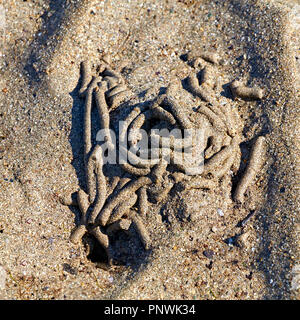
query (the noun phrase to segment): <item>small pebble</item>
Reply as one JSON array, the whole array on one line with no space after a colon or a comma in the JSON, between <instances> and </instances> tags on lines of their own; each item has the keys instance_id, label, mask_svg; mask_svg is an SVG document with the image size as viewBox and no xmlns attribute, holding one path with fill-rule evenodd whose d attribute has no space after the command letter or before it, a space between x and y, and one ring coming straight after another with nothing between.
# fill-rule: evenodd
<instances>
[{"instance_id":1,"label":"small pebble","mask_svg":"<svg viewBox=\"0 0 300 320\"><path fill-rule=\"evenodd\" d=\"M77 270L76 269L71 267L69 264L65 263L63 265L63 270L66 272L70 273L71 275L75 275L77 274Z\"/></svg>"},{"instance_id":2,"label":"small pebble","mask_svg":"<svg viewBox=\"0 0 300 320\"><path fill-rule=\"evenodd\" d=\"M208 258L211 259L212 259L214 255L214 251L210 249L206 249L208 250L203 251L203 255Z\"/></svg>"},{"instance_id":3,"label":"small pebble","mask_svg":"<svg viewBox=\"0 0 300 320\"><path fill-rule=\"evenodd\" d=\"M216 233L218 229L216 228L218 227L213 226L211 229L212 232L215 233Z\"/></svg>"},{"instance_id":4,"label":"small pebble","mask_svg":"<svg viewBox=\"0 0 300 320\"><path fill-rule=\"evenodd\" d=\"M232 238L228 238L225 242L230 246L234 246L233 245L235 241L234 237L230 237Z\"/></svg>"},{"instance_id":5,"label":"small pebble","mask_svg":"<svg viewBox=\"0 0 300 320\"><path fill-rule=\"evenodd\" d=\"M27 264L28 263L24 260L23 259L20 263L21 266L26 266Z\"/></svg>"},{"instance_id":6,"label":"small pebble","mask_svg":"<svg viewBox=\"0 0 300 320\"><path fill-rule=\"evenodd\" d=\"M34 221L33 220L29 218L24 221L28 224L30 224Z\"/></svg>"},{"instance_id":7,"label":"small pebble","mask_svg":"<svg viewBox=\"0 0 300 320\"><path fill-rule=\"evenodd\" d=\"M237 241L238 246L242 248L246 248L249 247L249 243L248 238L250 234L249 230L248 232L242 234L238 237L236 243Z\"/></svg>"},{"instance_id":8,"label":"small pebble","mask_svg":"<svg viewBox=\"0 0 300 320\"><path fill-rule=\"evenodd\" d=\"M219 208L218 207L217 212L219 215L219 216L223 217L224 215L223 211Z\"/></svg>"}]
</instances>

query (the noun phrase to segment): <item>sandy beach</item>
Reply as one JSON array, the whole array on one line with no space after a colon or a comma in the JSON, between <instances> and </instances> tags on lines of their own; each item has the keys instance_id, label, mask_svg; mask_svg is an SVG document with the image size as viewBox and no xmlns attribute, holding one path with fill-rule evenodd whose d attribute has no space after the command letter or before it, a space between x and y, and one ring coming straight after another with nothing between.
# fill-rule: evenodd
<instances>
[{"instance_id":1,"label":"sandy beach","mask_svg":"<svg viewBox=\"0 0 300 320\"><path fill-rule=\"evenodd\" d=\"M275 0L230 0L226 1L160 0L62 0L0 0L0 299L33 300L141 299L218 300L294 300L300 299L299 220L299 138L300 2ZM76 244L69 240L80 220L83 210L73 205L63 205L61 200L81 190L90 193L86 176L85 111L88 94L80 98L79 91L83 88L82 61L88 61L92 67L91 73L109 81L111 70L116 70L119 83L127 93L114 105L113 95L105 92L109 113L109 126L114 129L135 108L146 108L161 97L174 98L179 106L175 111L161 98L161 103L182 127L187 123L194 127L207 130L212 152L204 164L205 172L193 180L182 176L171 165L163 169L161 186L153 177L153 172L140 175L146 180L144 191L147 196L145 213L141 212L140 198L143 191L135 190L123 201L131 203L120 217L131 227L111 234L105 222L99 229L110 242L106 252L88 231ZM104 165L103 172L104 185L112 186L114 177L129 185L141 177L117 166ZM91 140L93 149L96 144L96 134L104 121L93 106L91 113ZM219 168L214 167L213 156L227 149L226 161ZM255 142L263 136L264 149L253 155ZM107 252L111 252L114 262L112 266L107 265ZM119 190L115 189L105 200L105 207ZM241 81L237 91L231 85L234 80ZM208 96L195 92L206 86ZM149 126L161 125L149 117ZM250 178L244 177L245 191L241 182L247 171ZM211 73L205 78L204 68ZM102 92L100 84L94 92ZM197 82L194 88L191 84L194 78ZM217 148L217 138L223 143Z\"/></svg>"}]
</instances>

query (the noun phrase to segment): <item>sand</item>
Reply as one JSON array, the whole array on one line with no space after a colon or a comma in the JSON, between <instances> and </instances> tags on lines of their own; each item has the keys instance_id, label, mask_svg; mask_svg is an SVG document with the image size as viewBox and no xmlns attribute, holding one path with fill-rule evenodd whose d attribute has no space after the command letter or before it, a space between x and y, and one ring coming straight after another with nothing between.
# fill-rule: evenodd
<instances>
[{"instance_id":1,"label":"sand","mask_svg":"<svg viewBox=\"0 0 300 320\"><path fill-rule=\"evenodd\" d=\"M10 0L0 3L5 9L5 24L0 23L2 33L0 93L1 100L0 129L0 299L250 299L299 299L299 142L298 138L299 118L299 1L252 1L236 0L224 1L82 1ZM145 101L175 78L184 79L192 69L180 57L187 52L199 48L218 52L224 61L220 69L223 84L237 78L244 79L249 86L258 86L264 89L265 97L260 101L232 101L238 112L241 131L241 166L236 176L227 175L220 187L213 192L176 188L161 205L151 204L146 224L153 242L153 250L145 251L137 236L128 237L122 233L114 242L114 249L123 259L122 265L109 268L88 258L84 244L74 245L68 240L79 218L79 209L61 205L60 197L74 192L84 186L83 153L83 100L78 97L80 82L80 63L86 59L97 65L104 53L110 53L115 65L128 61L123 75L134 96L132 103ZM243 205L235 205L231 195L231 184L237 182L246 166L250 148L255 137L265 135L268 148L264 165L249 193L249 200ZM251 213L255 212L243 228L239 223Z\"/></svg>"}]
</instances>

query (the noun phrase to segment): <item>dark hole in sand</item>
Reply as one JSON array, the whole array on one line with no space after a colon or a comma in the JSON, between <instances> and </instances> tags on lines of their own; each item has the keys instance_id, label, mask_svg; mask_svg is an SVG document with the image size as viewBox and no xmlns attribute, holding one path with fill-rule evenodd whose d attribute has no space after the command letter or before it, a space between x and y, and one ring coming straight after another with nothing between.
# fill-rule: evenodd
<instances>
[{"instance_id":1,"label":"dark hole in sand","mask_svg":"<svg viewBox=\"0 0 300 320\"><path fill-rule=\"evenodd\" d=\"M113 259L113 264L120 266L131 265L135 265L139 259L143 259L145 254L142 245L139 238L132 226L128 231L117 231L109 236L110 248ZM87 235L84 239L85 245L90 247L90 251L87 256L90 261L97 264L108 264L108 258L105 250L104 249L95 238L95 237L91 235Z\"/></svg>"},{"instance_id":2,"label":"dark hole in sand","mask_svg":"<svg viewBox=\"0 0 300 320\"><path fill-rule=\"evenodd\" d=\"M90 235L89 234L86 240L88 241L86 242L92 243L92 247L87 257L91 262L96 263L100 262L101 263L108 263L108 258L106 253L104 249L95 238L94 236Z\"/></svg>"}]
</instances>

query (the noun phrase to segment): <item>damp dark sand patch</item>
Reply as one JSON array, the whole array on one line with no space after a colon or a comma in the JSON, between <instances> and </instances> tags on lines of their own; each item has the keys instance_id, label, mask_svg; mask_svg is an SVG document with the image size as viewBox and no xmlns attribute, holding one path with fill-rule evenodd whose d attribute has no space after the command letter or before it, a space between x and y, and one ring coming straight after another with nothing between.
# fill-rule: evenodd
<instances>
[{"instance_id":1,"label":"damp dark sand patch","mask_svg":"<svg viewBox=\"0 0 300 320\"><path fill-rule=\"evenodd\" d=\"M9 40L17 58L12 60L8 50L2 70L5 80L3 102L5 114L1 117L1 126L9 132L4 141L6 146L2 156L1 235L1 264L6 272L6 289L1 291L2 297L61 299L123 298L238 299L290 298L291 269L297 258L295 226L297 216L296 171L297 148L295 131L298 114L292 75L294 63L288 40L288 27L285 10L269 4L240 1L229 1L223 4L216 1L170 3L149 1L134 5L119 1L106 1L100 4L87 1L77 2L73 8L65 7L70 16L74 11L74 30L69 26L73 20L59 14L65 5L41 1L34 8L41 17L41 23L29 22L29 35L23 39L22 52L18 44L19 34L12 33ZM79 64L88 57L96 65L104 54L110 53L116 64L128 60L123 76L140 103L163 92L174 77L185 80L189 75L191 68L180 56L197 48L217 52L225 61L221 71L225 81L222 92L226 99L230 99L230 82L237 78L249 87L262 87L266 93L263 100L257 102L238 100L234 102L243 123L240 164L236 177L226 176L221 187L212 194L207 190L181 189L172 191L162 209L152 205L149 212L168 232L153 228L153 234L162 234L161 245L149 255L144 255L137 236L129 238L123 233L116 237L113 245L122 249L125 255L133 258L112 269L96 268L97 256L88 258L84 245L72 245L69 240L71 231L79 221L79 211L61 206L59 196L77 191L79 186L84 188L83 155L83 103L78 96ZM237 205L232 202L230 183L235 188L246 168L250 150L257 137L264 135L268 146L267 161L258 176L258 180L245 197L250 201ZM59 20L48 36L46 30L52 18L46 18L48 14ZM91 3L80 22L76 16L80 10ZM14 20L17 11L7 11L8 22ZM131 247L139 250L126 250L124 243ZM69 28L70 32L64 37L64 28ZM252 213L247 222L238 224ZM31 14L30 4L23 3ZM38 37L42 31L44 36L41 42ZM11 0L11 7L20 5ZM44 46L49 39L51 46Z\"/></svg>"}]
</instances>

